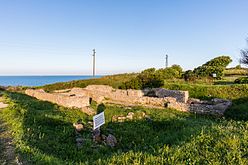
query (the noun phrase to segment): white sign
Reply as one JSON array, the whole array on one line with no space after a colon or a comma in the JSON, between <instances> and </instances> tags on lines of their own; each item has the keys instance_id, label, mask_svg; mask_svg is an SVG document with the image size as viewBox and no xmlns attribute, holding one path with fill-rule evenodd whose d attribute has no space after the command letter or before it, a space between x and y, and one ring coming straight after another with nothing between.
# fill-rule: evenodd
<instances>
[{"instance_id":1,"label":"white sign","mask_svg":"<svg viewBox=\"0 0 248 165\"><path fill-rule=\"evenodd\" d=\"M213 73L213 76L214 78L217 77L216 73Z\"/></svg>"},{"instance_id":2,"label":"white sign","mask_svg":"<svg viewBox=\"0 0 248 165\"><path fill-rule=\"evenodd\" d=\"M98 128L104 124L105 124L105 119L104 112L102 112L94 116L93 117L93 128L94 130Z\"/></svg>"}]
</instances>

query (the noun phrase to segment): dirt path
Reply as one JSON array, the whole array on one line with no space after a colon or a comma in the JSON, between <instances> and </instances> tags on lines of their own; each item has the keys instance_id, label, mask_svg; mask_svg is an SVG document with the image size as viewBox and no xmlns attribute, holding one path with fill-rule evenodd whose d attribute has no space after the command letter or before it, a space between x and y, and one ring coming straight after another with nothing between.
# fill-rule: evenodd
<instances>
[{"instance_id":1,"label":"dirt path","mask_svg":"<svg viewBox=\"0 0 248 165\"><path fill-rule=\"evenodd\" d=\"M21 164L16 157L15 150L11 136L11 134L9 130L8 132L7 126L5 122L1 120L1 117L0 119L0 154L0 164L3 165L12 165ZM0 111L8 106L8 104L4 104L3 102L0 102ZM2 100L1 97L0 99Z\"/></svg>"}]
</instances>

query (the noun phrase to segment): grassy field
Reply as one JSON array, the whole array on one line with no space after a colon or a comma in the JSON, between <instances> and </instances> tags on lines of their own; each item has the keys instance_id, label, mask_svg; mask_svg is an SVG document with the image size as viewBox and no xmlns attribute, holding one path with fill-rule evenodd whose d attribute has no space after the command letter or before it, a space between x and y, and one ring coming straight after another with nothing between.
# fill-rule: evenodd
<instances>
[{"instance_id":1,"label":"grassy field","mask_svg":"<svg viewBox=\"0 0 248 165\"><path fill-rule=\"evenodd\" d=\"M185 82L184 80L180 79L176 79L172 80L166 80L165 83L164 88L174 90L184 90L189 91L190 97L204 99L209 99L217 97L217 98L230 99L234 101L235 102L239 102L239 100L248 97L248 84L233 84L233 83L230 79L224 80L213 81L207 80L199 80L195 82ZM42 88L46 90L47 91L51 91L60 89L64 89L76 87L85 87L90 84L96 84L109 85L115 88L118 88L123 82L127 81L136 76L136 74L121 74L123 75L109 76L103 77L98 79L94 79L84 80L73 81L65 83L59 83L47 85L37 88ZM223 85L214 85L216 84L225 84Z\"/></svg>"},{"instance_id":2,"label":"grassy field","mask_svg":"<svg viewBox=\"0 0 248 165\"><path fill-rule=\"evenodd\" d=\"M92 84L99 85L109 85L115 87L113 88L118 88L123 82L127 81L132 78L138 75L134 73L129 73L131 74L122 74L109 76L105 76L101 78L92 79L84 80L78 80L74 81L57 83L53 84L47 85L40 87L41 88L45 89L46 91L50 91L62 89L66 89L75 87L79 87L83 88L87 86L88 85Z\"/></svg>"},{"instance_id":3,"label":"grassy field","mask_svg":"<svg viewBox=\"0 0 248 165\"><path fill-rule=\"evenodd\" d=\"M106 124L102 128L102 132L106 134L111 133L118 139L118 145L114 148L110 148L102 144L96 144L92 142L90 128L86 123L92 119L76 109L68 109L47 102L39 101L23 94L17 93L5 92L4 97L6 101L10 104L10 107L1 111L0 118L8 123L9 127L12 131L17 151L28 164L248 164L248 122L238 117L233 120L230 118L217 118L206 116L200 116L193 114L180 112L169 109L150 109L139 107L128 108L117 106L105 105ZM110 122L113 115L125 115L129 112L133 112L138 115L144 112L152 118L152 122L144 119L138 119L121 123ZM72 123L76 122L80 118L87 125L82 134L85 140L83 149L77 149L75 141L74 129ZM231 109L228 111L232 114L235 109ZM248 100L243 100L245 104Z\"/></svg>"},{"instance_id":4,"label":"grassy field","mask_svg":"<svg viewBox=\"0 0 248 165\"><path fill-rule=\"evenodd\" d=\"M248 164L248 85L239 85L225 82L233 80L228 79L221 83L210 81L201 80L196 82L189 83L182 80L174 80L166 81L164 88L178 90L188 90L191 97L205 99L216 97L233 100L233 105L226 112L224 117L218 118L181 112L169 109L151 109L140 107L125 107L110 105L98 106L94 104L91 106L97 110L104 108L105 113L106 123L101 129L104 134L112 133L117 139L118 143L115 148L110 148L102 143L97 144L92 141L91 131L92 129L88 122L93 118L84 114L78 109L68 109L48 102L40 101L20 93L10 92L4 92L4 101L9 103L9 107L0 111L0 120L5 121L11 130L17 153L21 155L22 159L29 164L128 164ZM125 74L121 75L108 76L97 79L75 81L64 83L57 83L37 88L43 88L47 91L77 87L84 87L90 84L99 84L110 85L117 89L124 82L136 76L136 74ZM121 123L111 122L112 115L122 115L126 116L128 112L133 112L138 116L144 112L151 117L152 121L144 119L137 119ZM83 148L78 149L76 145L73 125L78 119L82 119L85 124L85 129L82 133L84 140ZM224 85L213 85L215 84L226 84Z\"/></svg>"}]
</instances>

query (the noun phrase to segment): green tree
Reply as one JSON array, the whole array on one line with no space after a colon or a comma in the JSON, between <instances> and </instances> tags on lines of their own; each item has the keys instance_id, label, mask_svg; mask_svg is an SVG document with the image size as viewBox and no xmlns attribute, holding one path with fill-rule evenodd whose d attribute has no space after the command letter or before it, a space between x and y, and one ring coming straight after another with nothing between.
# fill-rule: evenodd
<instances>
[{"instance_id":1,"label":"green tree","mask_svg":"<svg viewBox=\"0 0 248 165\"><path fill-rule=\"evenodd\" d=\"M242 63L248 66L248 49L242 49L241 52L241 61L240 59L241 63ZM248 40L247 38L247 42L248 44Z\"/></svg>"},{"instance_id":2,"label":"green tree","mask_svg":"<svg viewBox=\"0 0 248 165\"><path fill-rule=\"evenodd\" d=\"M223 71L224 71L228 64L232 62L231 58L228 56L220 56L213 59L212 59L201 66L198 67L193 70L194 74L198 76L196 77L208 77L214 75L212 74L216 74L216 78L220 79L223 75Z\"/></svg>"}]
</instances>

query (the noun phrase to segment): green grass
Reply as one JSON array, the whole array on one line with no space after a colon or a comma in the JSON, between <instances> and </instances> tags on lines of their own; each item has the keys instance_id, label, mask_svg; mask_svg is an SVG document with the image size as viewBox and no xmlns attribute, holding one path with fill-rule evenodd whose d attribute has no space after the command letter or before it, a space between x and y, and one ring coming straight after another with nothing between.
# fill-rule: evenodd
<instances>
[{"instance_id":1,"label":"green grass","mask_svg":"<svg viewBox=\"0 0 248 165\"><path fill-rule=\"evenodd\" d=\"M234 68L228 68L230 69L226 69L224 72L224 75L226 76L230 76L237 75L235 76L239 75L243 76L248 75L248 69L246 68L242 68L238 69Z\"/></svg>"},{"instance_id":2,"label":"green grass","mask_svg":"<svg viewBox=\"0 0 248 165\"><path fill-rule=\"evenodd\" d=\"M233 84L233 79L229 77L229 78L225 76L223 80L214 80L204 79L198 80L194 82L185 82L185 81L181 79L177 79L167 80L165 81L165 85L163 87L167 89L178 90L185 90L189 91L190 97L197 98L205 99L209 99L215 97L227 99L237 99L248 96L248 85L246 84L241 85L239 84ZM138 75L136 74L121 74L119 75L107 76L100 78L97 79L81 80L59 83L52 84L39 87L37 88L42 88L46 90L47 91L51 91L61 89L66 89L76 87L81 87L83 88L91 84L105 85L109 85L115 88L118 88L122 83L127 81L131 79L136 76Z\"/></svg>"},{"instance_id":3,"label":"green grass","mask_svg":"<svg viewBox=\"0 0 248 165\"><path fill-rule=\"evenodd\" d=\"M83 88L89 85L109 85L115 88L117 88L124 82L125 82L134 77L138 75L134 73L130 73L132 74L121 74L109 76L105 76L100 78L84 80L77 80L68 82L64 82L52 84L47 85L37 88L42 88L47 91L50 91L63 89L67 89L75 87L79 87Z\"/></svg>"},{"instance_id":4,"label":"green grass","mask_svg":"<svg viewBox=\"0 0 248 165\"><path fill-rule=\"evenodd\" d=\"M89 126L83 131L82 135L85 139L84 147L81 149L76 149L74 129L72 123L81 118L85 124L92 119L76 109L68 109L43 101L39 101L24 94L5 92L4 96L10 107L0 112L0 118L6 121L12 131L17 150L29 164L248 164L248 121L233 120L222 118L221 119L205 116L200 116L193 114L180 112L169 109L150 109L139 107L127 108L119 106L101 105L101 107L93 105L96 109L105 111L106 123L102 128L102 133L113 133L116 137L118 141L118 145L113 149L101 144L95 145L91 139L91 134ZM141 119L119 123L110 122L113 115L127 115L128 111L137 114L144 112L150 116L153 120L152 122ZM248 100L237 100L237 102L244 103Z\"/></svg>"},{"instance_id":5,"label":"green grass","mask_svg":"<svg viewBox=\"0 0 248 165\"><path fill-rule=\"evenodd\" d=\"M232 100L241 98L246 97L248 96L248 85L246 84L241 84L243 85L238 84L232 85L214 85L196 84L176 83L166 83L164 86L164 88L174 90L184 90L189 91L189 92L190 97L197 98L206 99L213 98L217 98L230 99Z\"/></svg>"}]
</instances>

